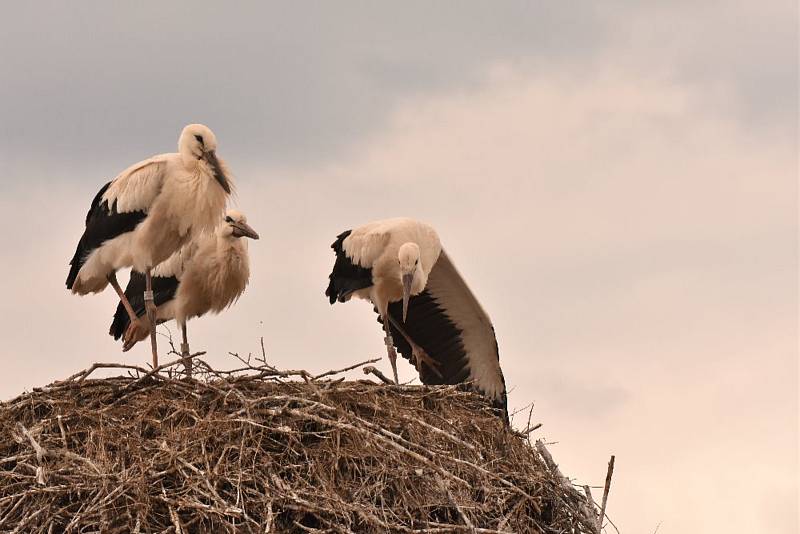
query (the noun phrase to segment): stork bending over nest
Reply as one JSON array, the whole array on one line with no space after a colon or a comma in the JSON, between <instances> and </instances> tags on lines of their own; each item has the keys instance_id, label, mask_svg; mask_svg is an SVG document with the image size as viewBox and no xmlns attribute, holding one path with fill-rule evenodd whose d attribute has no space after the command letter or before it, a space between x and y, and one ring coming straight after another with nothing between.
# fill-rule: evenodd
<instances>
[{"instance_id":1,"label":"stork bending over nest","mask_svg":"<svg viewBox=\"0 0 800 534\"><path fill-rule=\"evenodd\" d=\"M396 347L405 358L413 361L424 384L450 384L467 383L488 397L506 414L506 390L494 330L491 321L443 249L436 231L426 224L408 218L394 218L375 222L341 233L331 246L337 255L326 292L331 304L348 301L353 296L373 302L386 334L385 341L394 376L397 382Z\"/></svg>"}]
</instances>

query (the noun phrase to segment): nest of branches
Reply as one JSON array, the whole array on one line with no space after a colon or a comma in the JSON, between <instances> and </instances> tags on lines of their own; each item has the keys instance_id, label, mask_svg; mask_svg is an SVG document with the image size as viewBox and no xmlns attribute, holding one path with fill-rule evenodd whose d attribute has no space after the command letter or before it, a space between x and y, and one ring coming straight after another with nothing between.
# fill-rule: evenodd
<instances>
[{"instance_id":1,"label":"nest of branches","mask_svg":"<svg viewBox=\"0 0 800 534\"><path fill-rule=\"evenodd\" d=\"M508 428L481 396L450 386L434 387L381 384L369 380L345 381L334 370L315 377L304 371L278 371L265 363L250 365L223 373L204 366L190 379L180 376L176 361L153 370L103 363L63 380L0 404L0 531L25 532L508 532L576 533L597 532L598 518L590 498L578 491L563 477L543 446ZM89 379L91 372L104 367L128 368L126 376Z\"/></svg>"}]
</instances>

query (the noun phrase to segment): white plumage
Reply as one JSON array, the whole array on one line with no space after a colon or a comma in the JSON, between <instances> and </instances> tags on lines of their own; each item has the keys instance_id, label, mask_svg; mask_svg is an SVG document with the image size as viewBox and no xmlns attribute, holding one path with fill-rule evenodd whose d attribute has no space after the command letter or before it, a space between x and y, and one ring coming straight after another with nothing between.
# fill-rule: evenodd
<instances>
[{"instance_id":1,"label":"white plumage","mask_svg":"<svg viewBox=\"0 0 800 534\"><path fill-rule=\"evenodd\" d=\"M121 173L98 193L87 217L87 227L72 263L75 277L67 285L74 293L83 294L102 291L108 283L107 276L118 269L132 266L142 272L162 262L189 240L192 234L213 229L224 211L232 183L223 163L216 158L216 137L205 125L193 124L184 128L179 140L179 152L159 155L133 165Z\"/></svg>"},{"instance_id":2,"label":"white plumage","mask_svg":"<svg viewBox=\"0 0 800 534\"><path fill-rule=\"evenodd\" d=\"M506 414L506 394L504 378L500 367L496 339L491 321L441 246L438 235L432 227L413 219L395 218L371 223L340 234L332 246L337 256L326 293L331 303L348 301L352 296L369 300L374 304L386 331L387 351L397 380L394 346L416 365L425 384L445 384L468 383L491 399Z\"/></svg>"},{"instance_id":3,"label":"white plumage","mask_svg":"<svg viewBox=\"0 0 800 534\"><path fill-rule=\"evenodd\" d=\"M219 313L234 303L245 290L250 276L249 257L247 243L242 237L258 239L258 235L247 223L246 217L238 211L229 210L214 232L201 235L152 270L157 323L175 319L183 331L183 357L189 356L186 328L187 320L209 313ZM125 350L129 350L133 345L147 336L150 330L148 324L140 320L132 323L121 302L116 311L109 333L117 339L123 338ZM133 270L125 293L139 318L145 313L142 295L144 288L144 274Z\"/></svg>"},{"instance_id":4,"label":"white plumage","mask_svg":"<svg viewBox=\"0 0 800 534\"><path fill-rule=\"evenodd\" d=\"M441 250L441 245L437 234L433 228L421 222L406 218L395 218L369 223L353 230L343 241L343 246L352 262L361 267L372 270L372 283L370 287L355 291L353 296L371 300L381 313L385 313L389 303L403 298L403 275L413 273L409 296L417 294L424 289L429 273L437 259ZM406 243L415 244L418 248L411 246L403 250L404 254L400 256L401 249Z\"/></svg>"},{"instance_id":5,"label":"white plumage","mask_svg":"<svg viewBox=\"0 0 800 534\"><path fill-rule=\"evenodd\" d=\"M131 166L102 188L95 197L86 218L86 228L78 244L67 279L67 286L73 293L84 294L100 292L111 282L133 319L133 313L115 278L117 269L132 266L149 278L151 269L168 258L195 235L213 229L223 214L231 188L231 179L216 155L217 140L210 128L194 123L185 127L180 135L177 153L162 154ZM152 336L154 363L158 360L154 335Z\"/></svg>"}]
</instances>

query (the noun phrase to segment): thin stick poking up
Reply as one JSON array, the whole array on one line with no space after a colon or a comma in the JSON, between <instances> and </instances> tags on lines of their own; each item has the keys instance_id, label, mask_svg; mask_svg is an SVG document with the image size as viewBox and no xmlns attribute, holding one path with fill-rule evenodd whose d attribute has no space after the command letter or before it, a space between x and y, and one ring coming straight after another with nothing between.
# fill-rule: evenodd
<instances>
[{"instance_id":1,"label":"thin stick poking up","mask_svg":"<svg viewBox=\"0 0 800 534\"><path fill-rule=\"evenodd\" d=\"M377 358L368 360L355 364L349 366L341 369L335 370L330 370L326 372L317 375L313 377L313 380L317 380L321 378L337 374L358 368L367 364L378 362L382 358Z\"/></svg>"},{"instance_id":2,"label":"thin stick poking up","mask_svg":"<svg viewBox=\"0 0 800 534\"><path fill-rule=\"evenodd\" d=\"M365 366L363 369L364 374L372 374L382 381L385 384L394 384L394 382L383 374L383 373L373 366Z\"/></svg>"},{"instance_id":3,"label":"thin stick poking up","mask_svg":"<svg viewBox=\"0 0 800 534\"><path fill-rule=\"evenodd\" d=\"M606 477L602 501L600 513L600 520L601 525L605 517L605 513L610 486L614 467L615 457L614 455L611 455L608 465L607 475Z\"/></svg>"}]
</instances>

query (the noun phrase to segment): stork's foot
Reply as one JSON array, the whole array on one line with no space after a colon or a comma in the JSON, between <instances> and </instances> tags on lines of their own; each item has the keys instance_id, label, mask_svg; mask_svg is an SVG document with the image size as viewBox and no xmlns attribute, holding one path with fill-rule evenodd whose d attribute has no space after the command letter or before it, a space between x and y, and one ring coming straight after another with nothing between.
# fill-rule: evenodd
<instances>
[{"instance_id":1,"label":"stork's foot","mask_svg":"<svg viewBox=\"0 0 800 534\"><path fill-rule=\"evenodd\" d=\"M138 319L130 324L123 336L123 352L127 352L138 342L146 338L150 334L150 329L147 321Z\"/></svg>"},{"instance_id":2,"label":"stork's foot","mask_svg":"<svg viewBox=\"0 0 800 534\"><path fill-rule=\"evenodd\" d=\"M387 350L388 357L390 361L392 368L394 380L395 384L399 384L396 361L397 359L397 354L394 347L392 338L388 335L385 339Z\"/></svg>"},{"instance_id":3,"label":"stork's foot","mask_svg":"<svg viewBox=\"0 0 800 534\"><path fill-rule=\"evenodd\" d=\"M181 352L182 362L184 366L187 378L191 378L193 373L193 364L190 352L188 343L181 343Z\"/></svg>"},{"instance_id":4,"label":"stork's foot","mask_svg":"<svg viewBox=\"0 0 800 534\"><path fill-rule=\"evenodd\" d=\"M418 372L421 373L423 363L427 365L439 378L444 378L439 369L441 363L429 356L426 351L417 345L412 345L412 354L413 362Z\"/></svg>"}]
</instances>

